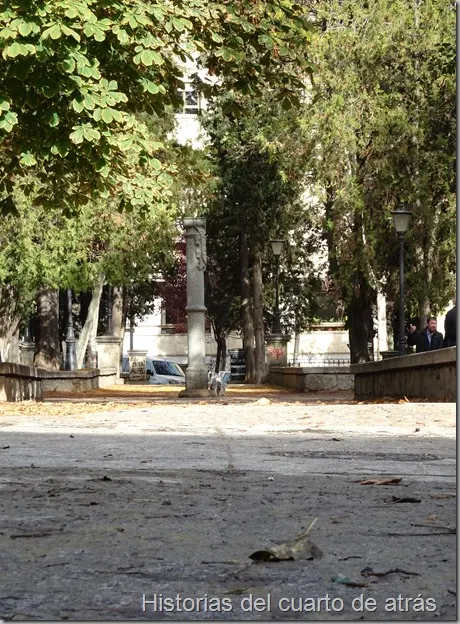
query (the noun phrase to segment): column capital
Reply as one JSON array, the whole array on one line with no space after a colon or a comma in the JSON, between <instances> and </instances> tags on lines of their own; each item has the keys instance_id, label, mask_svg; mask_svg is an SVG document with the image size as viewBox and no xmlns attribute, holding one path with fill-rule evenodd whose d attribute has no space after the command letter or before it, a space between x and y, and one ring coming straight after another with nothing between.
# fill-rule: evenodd
<instances>
[{"instance_id":1,"label":"column capital","mask_svg":"<svg viewBox=\"0 0 460 624\"><path fill-rule=\"evenodd\" d=\"M206 269L207 258L206 249L206 220L202 218L185 218L183 221L184 228L186 229L186 240L193 240L193 247L197 264L198 271L205 271Z\"/></svg>"},{"instance_id":2,"label":"column capital","mask_svg":"<svg viewBox=\"0 0 460 624\"><path fill-rule=\"evenodd\" d=\"M206 221L204 218L198 217L197 218L191 217L185 217L183 220L183 225L185 229L197 228L205 228L206 226Z\"/></svg>"}]
</instances>

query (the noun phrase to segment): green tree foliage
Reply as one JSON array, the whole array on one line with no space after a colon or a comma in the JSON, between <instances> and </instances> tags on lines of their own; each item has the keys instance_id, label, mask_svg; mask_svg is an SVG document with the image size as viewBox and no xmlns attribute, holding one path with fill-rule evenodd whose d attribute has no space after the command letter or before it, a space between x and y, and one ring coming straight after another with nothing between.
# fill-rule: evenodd
<instances>
[{"instance_id":1,"label":"green tree foliage","mask_svg":"<svg viewBox=\"0 0 460 624\"><path fill-rule=\"evenodd\" d=\"M398 290L397 243L390 212L399 207L410 208L414 212L407 238L408 257L406 263L409 307L422 317L427 311L442 308L452 296L454 247L455 79L453 60L455 41L455 13L453 5L439 0L415 2L376 0L364 3L354 0L333 1L316 4L315 20L321 26L312 43L313 58L320 68L312 87L312 99L305 111L306 129L315 147L310 164L314 193L322 202L324 238L328 245L332 293L345 304L349 325L352 362L368 359L367 343L372 340L371 321L376 289L381 289L395 302Z\"/></svg>"},{"instance_id":2,"label":"green tree foliage","mask_svg":"<svg viewBox=\"0 0 460 624\"><path fill-rule=\"evenodd\" d=\"M101 205L87 204L71 217L65 215L59 210L50 210L39 205L31 208L30 199L17 193L13 196L18 213L3 216L3 225L0 248L0 316L13 313L15 317L26 319L34 313L37 294L42 288L55 289L72 288L75 293L85 293L92 290L101 273L109 283L123 287L127 300L135 316L142 316L147 310L146 305L153 297L155 278L173 264L174 258L171 251L177 230L170 211L157 209L146 212L139 209L128 212L120 213L115 210L112 202ZM77 322L77 327L85 322L84 314Z\"/></svg>"},{"instance_id":3,"label":"green tree foliage","mask_svg":"<svg viewBox=\"0 0 460 624\"><path fill-rule=\"evenodd\" d=\"M24 184L31 170L43 183L43 191L34 201L69 212L95 198L117 197L121 208L128 206L147 207L168 199L176 170L173 164L161 157L162 144L147 132L146 123L138 113L156 113L161 119L166 108L179 106L178 92L185 64L193 59L198 68L220 78L215 85L207 84L208 95L213 89L247 90L256 95L269 84L283 85L280 96L287 105L296 98L300 71L310 68L305 53L309 28L302 3L291 0L258 1L248 0L186 0L179 2L132 0L48 0L12 0L0 9L0 200L11 198L14 186ZM12 205L4 202L4 210Z\"/></svg>"},{"instance_id":4,"label":"green tree foliage","mask_svg":"<svg viewBox=\"0 0 460 624\"><path fill-rule=\"evenodd\" d=\"M211 155L218 181L214 199L208 206L210 271L216 274L209 276L208 281L219 286L218 302L226 302L229 313L229 325L233 320L234 301L239 301L250 310L255 328L260 320L263 340L264 310L260 309L259 278L261 272L263 281L269 281L263 293L265 301L265 327L270 326L273 297L274 260L269 242L271 238L283 238L294 243L286 249L282 267L283 285L283 313L289 329L296 325L300 328L309 314L313 269L309 252L316 244L311 220L303 208L302 196L305 189L305 168L310 149L303 132L299 115L295 108L285 111L276 93L270 93L256 101L240 96L229 95L213 100L209 113L205 116L204 127L209 137ZM244 109L245 115L237 118L229 113L229 102L235 98ZM242 323L245 344L252 341L251 334L247 327L248 319L243 310Z\"/></svg>"}]
</instances>

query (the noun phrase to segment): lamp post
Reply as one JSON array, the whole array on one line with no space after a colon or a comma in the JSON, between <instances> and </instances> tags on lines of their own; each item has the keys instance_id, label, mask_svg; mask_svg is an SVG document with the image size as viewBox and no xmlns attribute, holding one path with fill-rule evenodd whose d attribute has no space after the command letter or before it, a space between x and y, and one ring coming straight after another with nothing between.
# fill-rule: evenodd
<instances>
[{"instance_id":1,"label":"lamp post","mask_svg":"<svg viewBox=\"0 0 460 624\"><path fill-rule=\"evenodd\" d=\"M280 256L282 252L285 241L280 239L275 239L270 241L272 246L272 250L276 260L275 288L275 297L274 318L272 330L272 334L281 334L280 312L279 305L279 266Z\"/></svg>"},{"instance_id":2,"label":"lamp post","mask_svg":"<svg viewBox=\"0 0 460 624\"><path fill-rule=\"evenodd\" d=\"M399 328L399 355L401 356L405 355L406 351L405 324L404 284L404 236L408 228L409 220L412 213L411 211L403 210L392 211L392 213L394 224L399 240L399 251L400 273L400 295Z\"/></svg>"},{"instance_id":3,"label":"lamp post","mask_svg":"<svg viewBox=\"0 0 460 624\"><path fill-rule=\"evenodd\" d=\"M76 341L74 333L73 323L72 302L72 291L69 287L67 290L67 317L66 346L65 370L77 370L76 345Z\"/></svg>"}]
</instances>

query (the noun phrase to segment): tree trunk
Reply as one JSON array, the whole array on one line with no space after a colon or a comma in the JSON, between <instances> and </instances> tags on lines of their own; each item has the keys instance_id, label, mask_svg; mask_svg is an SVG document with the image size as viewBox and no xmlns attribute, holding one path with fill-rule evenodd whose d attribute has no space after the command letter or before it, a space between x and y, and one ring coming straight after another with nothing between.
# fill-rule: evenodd
<instances>
[{"instance_id":1,"label":"tree trunk","mask_svg":"<svg viewBox=\"0 0 460 624\"><path fill-rule=\"evenodd\" d=\"M227 357L227 337L226 335L222 338L221 351L221 357L219 369L221 371L225 371L226 369Z\"/></svg>"},{"instance_id":2,"label":"tree trunk","mask_svg":"<svg viewBox=\"0 0 460 624\"><path fill-rule=\"evenodd\" d=\"M216 359L214 369L214 373L218 373L220 369L221 353L222 349L220 340L219 340L216 335L217 348Z\"/></svg>"},{"instance_id":3,"label":"tree trunk","mask_svg":"<svg viewBox=\"0 0 460 624\"><path fill-rule=\"evenodd\" d=\"M260 253L256 253L253 266L253 300L254 302L253 311L255 342L255 382L258 384L262 383L266 377L265 352L264 320L263 317L263 288L262 261Z\"/></svg>"},{"instance_id":4,"label":"tree trunk","mask_svg":"<svg viewBox=\"0 0 460 624\"><path fill-rule=\"evenodd\" d=\"M215 372L226 371L227 347L227 332L222 328L216 332L217 349L217 353L215 367Z\"/></svg>"},{"instance_id":5,"label":"tree trunk","mask_svg":"<svg viewBox=\"0 0 460 624\"><path fill-rule=\"evenodd\" d=\"M430 302L427 296L423 296L419 304L419 313L420 329L425 328L427 324L427 320L431 309Z\"/></svg>"},{"instance_id":6,"label":"tree trunk","mask_svg":"<svg viewBox=\"0 0 460 624\"><path fill-rule=\"evenodd\" d=\"M96 351L97 346L95 341L97 330L99 315L99 310L105 276L104 274L100 274L96 284L92 292L92 297L85 322L78 340L76 349L77 353L77 367L78 369L82 368L85 356L86 350L89 344L92 350Z\"/></svg>"},{"instance_id":7,"label":"tree trunk","mask_svg":"<svg viewBox=\"0 0 460 624\"><path fill-rule=\"evenodd\" d=\"M122 320L121 335L121 349L123 350L124 339L126 332L126 328L128 316L129 300L129 296L125 287L122 292L123 295L122 300Z\"/></svg>"},{"instance_id":8,"label":"tree trunk","mask_svg":"<svg viewBox=\"0 0 460 624\"><path fill-rule=\"evenodd\" d=\"M379 353L388 350L388 339L387 316L387 304L385 295L383 293L382 286L381 286L377 293L377 319L378 323L377 340L377 349Z\"/></svg>"},{"instance_id":9,"label":"tree trunk","mask_svg":"<svg viewBox=\"0 0 460 624\"><path fill-rule=\"evenodd\" d=\"M300 341L300 334L297 328L297 324L296 322L295 332L294 343L293 364L294 366L295 364L296 366L299 355Z\"/></svg>"},{"instance_id":10,"label":"tree trunk","mask_svg":"<svg viewBox=\"0 0 460 624\"><path fill-rule=\"evenodd\" d=\"M227 338L228 332L222 327L214 326L214 334L217 345L216 362L215 360L214 372L217 373L226 369L227 347Z\"/></svg>"},{"instance_id":11,"label":"tree trunk","mask_svg":"<svg viewBox=\"0 0 460 624\"><path fill-rule=\"evenodd\" d=\"M48 370L60 370L62 363L60 349L59 320L59 289L44 288L39 291L37 301L38 332L36 353L34 359L34 366Z\"/></svg>"},{"instance_id":12,"label":"tree trunk","mask_svg":"<svg viewBox=\"0 0 460 624\"><path fill-rule=\"evenodd\" d=\"M7 362L20 363L19 345L19 333L20 319L17 317L9 317L8 323L0 322L5 327L2 331L0 338L0 362Z\"/></svg>"},{"instance_id":13,"label":"tree trunk","mask_svg":"<svg viewBox=\"0 0 460 624\"><path fill-rule=\"evenodd\" d=\"M250 384L256 383L255 364L255 341L252 311L252 305L251 288L249 266L249 254L247 236L246 232L240 232L240 263L241 285L241 315L244 353L245 357L246 375L245 381Z\"/></svg>"},{"instance_id":14,"label":"tree trunk","mask_svg":"<svg viewBox=\"0 0 460 624\"><path fill-rule=\"evenodd\" d=\"M0 287L0 362L12 362L19 363L20 359L19 354L19 330L21 321L21 317L16 314L16 307L15 303L17 299L13 290L7 287Z\"/></svg>"},{"instance_id":15,"label":"tree trunk","mask_svg":"<svg viewBox=\"0 0 460 624\"><path fill-rule=\"evenodd\" d=\"M78 316L80 325L82 328L83 326L88 314L89 306L91 302L92 296L92 292L79 293L80 308Z\"/></svg>"},{"instance_id":16,"label":"tree trunk","mask_svg":"<svg viewBox=\"0 0 460 624\"><path fill-rule=\"evenodd\" d=\"M350 301L346 308L347 318L347 326L349 334L350 361L352 364L370 361L368 343L373 341L373 335L369 332L372 325L372 306L373 300L371 290L364 275L360 272L356 275L357 281Z\"/></svg>"},{"instance_id":17,"label":"tree trunk","mask_svg":"<svg viewBox=\"0 0 460 624\"><path fill-rule=\"evenodd\" d=\"M438 236L437 236L440 217L439 211L434 210L429 229L430 234L426 245L422 252L423 256L423 276L426 281L425 288L425 292L419 302L420 329L426 327L428 319L431 313L431 302L429 297L427 294L431 288L433 277L433 267L436 263L434 255L434 249L437 243Z\"/></svg>"}]
</instances>

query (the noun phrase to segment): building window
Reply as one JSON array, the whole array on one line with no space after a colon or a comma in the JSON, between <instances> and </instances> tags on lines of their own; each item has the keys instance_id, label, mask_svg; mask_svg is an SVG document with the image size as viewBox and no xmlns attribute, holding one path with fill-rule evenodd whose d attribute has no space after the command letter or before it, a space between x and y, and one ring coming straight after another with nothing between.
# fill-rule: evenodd
<instances>
[{"instance_id":1,"label":"building window","mask_svg":"<svg viewBox=\"0 0 460 624\"><path fill-rule=\"evenodd\" d=\"M161 333L164 334L186 333L186 314L185 310L178 311L168 307L163 304L161 315Z\"/></svg>"},{"instance_id":2,"label":"building window","mask_svg":"<svg viewBox=\"0 0 460 624\"><path fill-rule=\"evenodd\" d=\"M187 333L187 316L185 310L181 311L174 310L170 312L167 308L163 307L161 311L161 334L182 334ZM205 333L211 333L212 326L209 318L205 317Z\"/></svg>"},{"instance_id":3,"label":"building window","mask_svg":"<svg viewBox=\"0 0 460 624\"><path fill-rule=\"evenodd\" d=\"M188 115L197 115L201 110L201 96L193 86L190 82L185 84L185 89L180 91L181 96L183 101L182 113Z\"/></svg>"}]
</instances>

